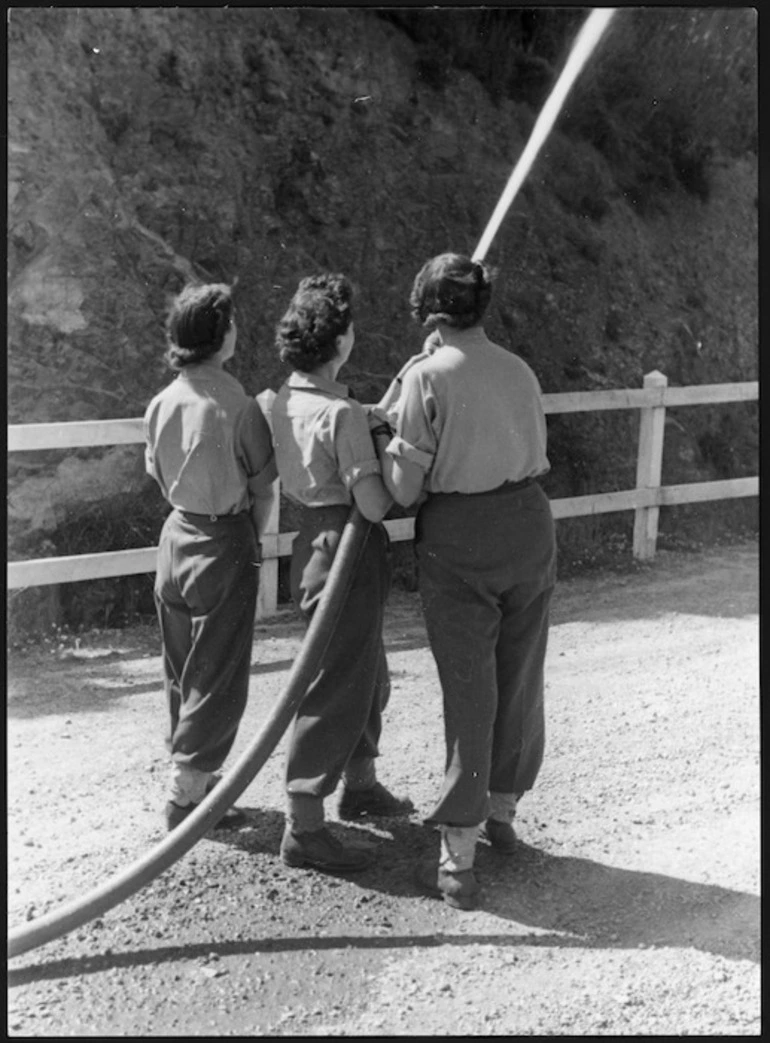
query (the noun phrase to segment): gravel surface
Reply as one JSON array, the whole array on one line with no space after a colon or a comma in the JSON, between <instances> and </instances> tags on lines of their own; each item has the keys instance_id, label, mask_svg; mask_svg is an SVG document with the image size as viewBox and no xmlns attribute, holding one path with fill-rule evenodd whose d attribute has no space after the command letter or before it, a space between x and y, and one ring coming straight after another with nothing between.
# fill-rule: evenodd
<instances>
[{"instance_id":1,"label":"gravel surface","mask_svg":"<svg viewBox=\"0 0 770 1043\"><path fill-rule=\"evenodd\" d=\"M517 856L505 859L480 842L476 861L484 890L479 910L463 913L420 894L412 878L417 860L437 854L438 835L421 823L437 792L443 765L440 694L416 595L394 594L389 607L385 638L394 682L379 768L381 780L416 801L412 819L352 827L337 821L334 798L327 811L338 834L377 852L374 867L350 879L285 868L277 856L283 821L283 741L238 803L249 812L250 823L235 833L212 832L163 875L103 917L9 962L9 1036L758 1035L760 1030L758 551L754 543L696 553L661 552L652 566L565 581L557 588L547 666L548 745L539 783L520 805ZM165 766L158 635L150 626L97 633L15 655L8 663L8 893L10 926L34 919L104 882L162 838ZM259 627L254 646L251 700L231 761L245 749L280 692L303 635L301 625L289 612Z\"/></svg>"}]
</instances>

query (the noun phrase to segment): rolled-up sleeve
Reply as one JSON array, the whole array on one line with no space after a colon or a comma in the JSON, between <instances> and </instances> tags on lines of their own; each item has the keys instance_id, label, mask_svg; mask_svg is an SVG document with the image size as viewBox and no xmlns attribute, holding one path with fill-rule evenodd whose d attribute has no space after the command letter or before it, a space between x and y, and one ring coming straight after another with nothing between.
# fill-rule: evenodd
<instances>
[{"instance_id":1,"label":"rolled-up sleeve","mask_svg":"<svg viewBox=\"0 0 770 1043\"><path fill-rule=\"evenodd\" d=\"M146 411L143 418L143 431L145 444L144 455L145 469L147 474L159 481L156 465L154 440L151 423L152 404Z\"/></svg>"},{"instance_id":2,"label":"rolled-up sleeve","mask_svg":"<svg viewBox=\"0 0 770 1043\"><path fill-rule=\"evenodd\" d=\"M358 402L348 400L340 402L334 411L333 426L334 449L337 458L338 472L348 493L358 481L367 476L381 473L381 469L371 437L365 412Z\"/></svg>"},{"instance_id":3,"label":"rolled-up sleeve","mask_svg":"<svg viewBox=\"0 0 770 1043\"><path fill-rule=\"evenodd\" d=\"M407 442L399 436L395 436L385 448L386 453L396 459L403 459L414 463L422 469L426 471L430 470L434 459L433 455L418 449Z\"/></svg>"},{"instance_id":4,"label":"rolled-up sleeve","mask_svg":"<svg viewBox=\"0 0 770 1043\"><path fill-rule=\"evenodd\" d=\"M150 445L146 443L144 454L145 469L146 473L156 479L156 473L154 451Z\"/></svg>"},{"instance_id":5,"label":"rolled-up sleeve","mask_svg":"<svg viewBox=\"0 0 770 1043\"><path fill-rule=\"evenodd\" d=\"M428 472L432 466L437 449L436 412L434 395L426 374L422 373L418 367L414 367L404 374L400 397L391 416L394 422L395 434L385 451L394 458L408 460Z\"/></svg>"}]
</instances>

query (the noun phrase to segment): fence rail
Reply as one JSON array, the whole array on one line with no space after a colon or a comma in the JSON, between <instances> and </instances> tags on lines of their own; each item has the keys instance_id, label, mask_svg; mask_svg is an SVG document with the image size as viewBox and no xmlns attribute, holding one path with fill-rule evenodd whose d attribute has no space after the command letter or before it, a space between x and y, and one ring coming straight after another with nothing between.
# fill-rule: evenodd
<instances>
[{"instance_id":1,"label":"fence rail","mask_svg":"<svg viewBox=\"0 0 770 1043\"><path fill-rule=\"evenodd\" d=\"M759 477L748 477L661 487L662 463L666 407L758 400L758 382L732 383L669 388L664 374L654 371L644 377L644 388L546 394L542 396L546 414L633 409L640 411L636 488L551 500L554 519L635 510L633 553L638 560L650 560L655 554L660 507L691 503L754 496L759 492ZM12 589L155 572L157 547L8 562L8 589ZM131 419L16 425L8 426L8 452L18 452L143 443L142 418ZM277 611L278 559L290 554L295 533L279 532L279 496L262 543L263 557L258 613L261 618ZM397 542L414 539L413 518L385 521L391 539ZM258 396L268 410L274 393L267 391Z\"/></svg>"}]
</instances>

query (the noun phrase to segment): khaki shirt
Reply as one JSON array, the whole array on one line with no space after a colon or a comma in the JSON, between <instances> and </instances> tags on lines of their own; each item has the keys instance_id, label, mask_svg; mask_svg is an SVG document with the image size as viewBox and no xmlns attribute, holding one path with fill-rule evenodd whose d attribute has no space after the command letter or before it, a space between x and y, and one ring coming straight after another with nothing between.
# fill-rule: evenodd
<instances>
[{"instance_id":1,"label":"khaki shirt","mask_svg":"<svg viewBox=\"0 0 770 1043\"><path fill-rule=\"evenodd\" d=\"M397 394L389 391L387 409L395 435L386 450L392 456L412 461L426 472L424 487L428 493L472 493L488 491L508 482L546 474L550 467L546 452L546 426L539 383L533 371L521 358L490 342L481 330L453 331L451 341L420 357L402 369Z\"/></svg>"},{"instance_id":2,"label":"khaki shirt","mask_svg":"<svg viewBox=\"0 0 770 1043\"><path fill-rule=\"evenodd\" d=\"M247 482L267 471L266 479L273 480L276 475L271 435L267 422L256 400L248 396L239 382L219 366L205 362L185 367L170 384L151 400L144 417L146 471L156 479L165 497L173 507L194 513L219 516L249 510L250 504Z\"/></svg>"},{"instance_id":3,"label":"khaki shirt","mask_svg":"<svg viewBox=\"0 0 770 1043\"><path fill-rule=\"evenodd\" d=\"M317 375L294 371L276 395L271 412L277 465L284 493L296 501L310 507L352 504L351 488L363 477L382 472L373 444L365 411L357 401L350 399L347 386Z\"/></svg>"}]
</instances>

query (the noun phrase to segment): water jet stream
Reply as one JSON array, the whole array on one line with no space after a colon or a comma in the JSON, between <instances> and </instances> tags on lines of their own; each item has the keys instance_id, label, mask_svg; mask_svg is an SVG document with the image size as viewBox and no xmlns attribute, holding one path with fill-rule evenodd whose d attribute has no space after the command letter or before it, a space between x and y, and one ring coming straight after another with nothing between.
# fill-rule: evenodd
<instances>
[{"instance_id":1,"label":"water jet stream","mask_svg":"<svg viewBox=\"0 0 770 1043\"><path fill-rule=\"evenodd\" d=\"M576 39L568 59L535 124L525 148L515 166L507 184L472 257L475 262L484 258L505 215L532 166L539 151L549 134L572 86L591 54L614 14L615 8L596 8L589 14Z\"/></svg>"}]
</instances>

